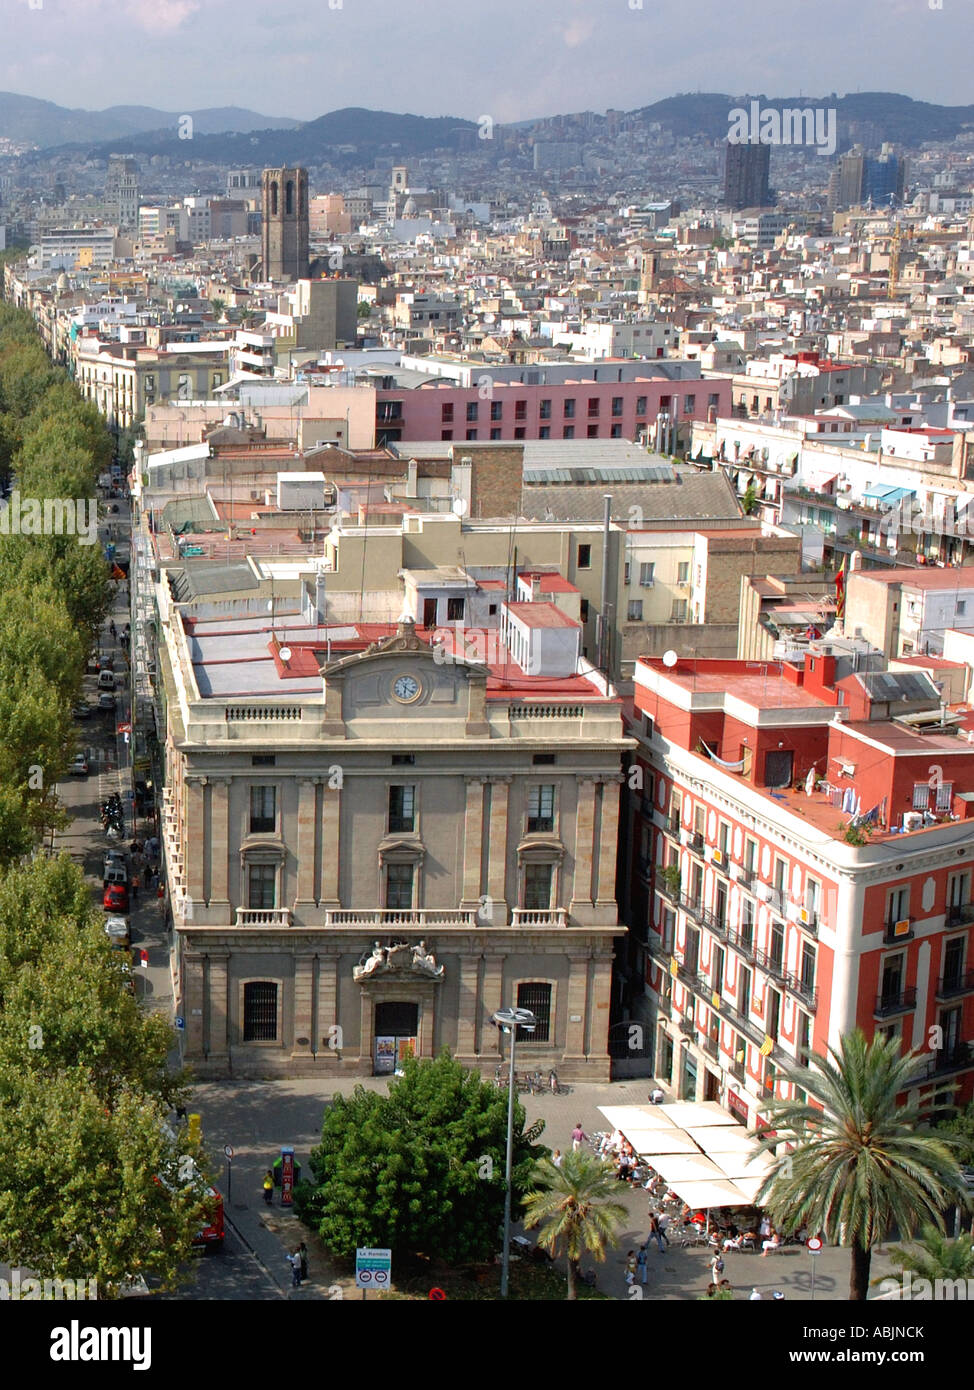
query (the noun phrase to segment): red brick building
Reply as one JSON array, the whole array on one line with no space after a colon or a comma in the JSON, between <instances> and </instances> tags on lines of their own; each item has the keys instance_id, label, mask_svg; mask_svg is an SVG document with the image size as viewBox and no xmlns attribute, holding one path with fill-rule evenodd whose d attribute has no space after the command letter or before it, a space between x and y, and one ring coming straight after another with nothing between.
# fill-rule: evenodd
<instances>
[{"instance_id":1,"label":"red brick building","mask_svg":"<svg viewBox=\"0 0 974 1390\"><path fill-rule=\"evenodd\" d=\"M639 740L621 840L623 914L631 923L628 1002L631 1014L650 1026L653 1070L688 1098L717 1099L750 1125L762 1100L794 1093L782 1072L857 1026L901 1038L903 1049L921 1052L912 1084L933 1095L956 1081L961 1102L974 1094L974 974L972 956L974 837L966 821L974 804L974 751L965 728L972 716L946 711L928 674L848 671L823 640L800 666L777 663L641 659L637 664L632 732Z\"/></svg>"}]
</instances>

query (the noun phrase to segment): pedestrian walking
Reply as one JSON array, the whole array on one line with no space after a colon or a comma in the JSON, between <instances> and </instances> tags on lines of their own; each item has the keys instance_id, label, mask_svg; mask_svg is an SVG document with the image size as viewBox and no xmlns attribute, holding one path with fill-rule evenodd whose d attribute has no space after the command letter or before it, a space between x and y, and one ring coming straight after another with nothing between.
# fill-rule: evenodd
<instances>
[{"instance_id":1,"label":"pedestrian walking","mask_svg":"<svg viewBox=\"0 0 974 1390\"><path fill-rule=\"evenodd\" d=\"M114 621L111 621L109 630L114 641L117 636L117 630Z\"/></svg>"},{"instance_id":2,"label":"pedestrian walking","mask_svg":"<svg viewBox=\"0 0 974 1390\"><path fill-rule=\"evenodd\" d=\"M308 1277L308 1252L306 1244L303 1240L298 1247L298 1251L300 1263L300 1278L302 1282L306 1281Z\"/></svg>"},{"instance_id":3,"label":"pedestrian walking","mask_svg":"<svg viewBox=\"0 0 974 1390\"><path fill-rule=\"evenodd\" d=\"M291 1268L292 1278L292 1287L300 1287L301 1280L300 1269L300 1257L298 1251L296 1250L285 1257Z\"/></svg>"},{"instance_id":4,"label":"pedestrian walking","mask_svg":"<svg viewBox=\"0 0 974 1390\"><path fill-rule=\"evenodd\" d=\"M630 1250L627 1252L626 1265L625 1281L627 1285L631 1285L635 1282L637 1270L637 1259L635 1250Z\"/></svg>"},{"instance_id":5,"label":"pedestrian walking","mask_svg":"<svg viewBox=\"0 0 974 1390\"><path fill-rule=\"evenodd\" d=\"M665 1237L657 1214L654 1212L650 1214L649 1233L648 1240L656 1240L659 1253L664 1254L664 1249L663 1242Z\"/></svg>"},{"instance_id":6,"label":"pedestrian walking","mask_svg":"<svg viewBox=\"0 0 974 1390\"><path fill-rule=\"evenodd\" d=\"M138 901L139 885L139 879L137 875L134 875L131 881L130 892L131 900L133 907L137 905Z\"/></svg>"},{"instance_id":7,"label":"pedestrian walking","mask_svg":"<svg viewBox=\"0 0 974 1390\"><path fill-rule=\"evenodd\" d=\"M577 1151L583 1142L587 1141L588 1137L583 1128L581 1121L578 1121L571 1135L573 1148L573 1151Z\"/></svg>"},{"instance_id":8,"label":"pedestrian walking","mask_svg":"<svg viewBox=\"0 0 974 1390\"><path fill-rule=\"evenodd\" d=\"M714 1284L719 1286L720 1281L720 1277L724 1269L724 1262L719 1252L715 1252L710 1262L711 1271Z\"/></svg>"},{"instance_id":9,"label":"pedestrian walking","mask_svg":"<svg viewBox=\"0 0 974 1390\"><path fill-rule=\"evenodd\" d=\"M264 1201L268 1206L272 1206L274 1184L272 1171L268 1169L263 1182L263 1187Z\"/></svg>"},{"instance_id":10,"label":"pedestrian walking","mask_svg":"<svg viewBox=\"0 0 974 1390\"><path fill-rule=\"evenodd\" d=\"M637 1254L637 1269L639 1280L642 1285L646 1285L648 1281L648 1265L646 1244L641 1245Z\"/></svg>"}]
</instances>

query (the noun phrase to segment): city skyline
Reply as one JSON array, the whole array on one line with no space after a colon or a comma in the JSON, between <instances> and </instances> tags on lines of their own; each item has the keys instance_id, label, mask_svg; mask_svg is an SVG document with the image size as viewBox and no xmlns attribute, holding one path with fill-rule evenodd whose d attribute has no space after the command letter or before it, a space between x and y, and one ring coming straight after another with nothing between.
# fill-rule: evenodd
<instances>
[{"instance_id":1,"label":"city skyline","mask_svg":"<svg viewBox=\"0 0 974 1390\"><path fill-rule=\"evenodd\" d=\"M852 11L838 0L821 0L812 32L801 22L808 9L792 0L776 13L777 33L768 33L766 9L752 0L739 3L731 36L721 24L727 12L716 0L695 0L691 6L663 0L540 0L529 10L511 0L464 11L462 28L445 29L446 7L409 0L325 0L313 11L294 8L270 13L250 0L123 0L7 0L7 44L0 65L0 89L91 110L114 104L152 105L165 110L246 104L270 116L306 121L345 106L512 122L572 111L636 108L677 93L719 89L817 97L861 89L903 92L918 100L965 105L970 91L962 65L964 49L961 6L953 0L932 9L930 0L864 0ZM871 80L863 85L859 54L869 48ZM471 65L470 54L488 56ZM392 70L383 56L395 53Z\"/></svg>"}]
</instances>

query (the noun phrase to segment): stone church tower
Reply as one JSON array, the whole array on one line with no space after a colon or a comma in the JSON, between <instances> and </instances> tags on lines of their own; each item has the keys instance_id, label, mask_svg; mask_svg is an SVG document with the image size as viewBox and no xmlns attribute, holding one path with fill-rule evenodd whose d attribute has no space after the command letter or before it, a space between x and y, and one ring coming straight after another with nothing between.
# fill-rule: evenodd
<instances>
[{"instance_id":1,"label":"stone church tower","mask_svg":"<svg viewBox=\"0 0 974 1390\"><path fill-rule=\"evenodd\" d=\"M308 174L304 167L265 169L262 175L262 234L263 274L265 279L291 282L309 275L309 236Z\"/></svg>"}]
</instances>

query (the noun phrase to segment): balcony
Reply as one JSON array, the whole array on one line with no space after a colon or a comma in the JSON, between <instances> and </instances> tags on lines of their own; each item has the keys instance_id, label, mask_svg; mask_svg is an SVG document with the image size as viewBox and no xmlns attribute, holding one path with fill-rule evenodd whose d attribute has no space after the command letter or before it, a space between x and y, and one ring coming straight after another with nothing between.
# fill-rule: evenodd
<instances>
[{"instance_id":1,"label":"balcony","mask_svg":"<svg viewBox=\"0 0 974 1390\"><path fill-rule=\"evenodd\" d=\"M874 1012L874 1017L883 1018L912 1011L916 1006L916 991L915 986L902 990L897 993L888 993L877 996Z\"/></svg>"},{"instance_id":2,"label":"balcony","mask_svg":"<svg viewBox=\"0 0 974 1390\"><path fill-rule=\"evenodd\" d=\"M719 1054L719 1044L715 1038L705 1037L700 1040L700 1045L703 1051L709 1056L717 1061Z\"/></svg>"},{"instance_id":3,"label":"balcony","mask_svg":"<svg viewBox=\"0 0 974 1390\"><path fill-rule=\"evenodd\" d=\"M936 1000L944 1000L958 997L968 993L974 992L974 970L965 971L940 978L937 983L936 992Z\"/></svg>"},{"instance_id":4,"label":"balcony","mask_svg":"<svg viewBox=\"0 0 974 1390\"><path fill-rule=\"evenodd\" d=\"M681 1034L691 1039L695 1038L696 1028L694 1019L683 1016L679 1022L679 1030Z\"/></svg>"},{"instance_id":5,"label":"balcony","mask_svg":"<svg viewBox=\"0 0 974 1390\"><path fill-rule=\"evenodd\" d=\"M740 929L730 928L727 933L728 943L748 960L753 962L756 952L754 941L753 923L751 930L743 933Z\"/></svg>"},{"instance_id":6,"label":"balcony","mask_svg":"<svg viewBox=\"0 0 974 1390\"><path fill-rule=\"evenodd\" d=\"M729 930L726 917L721 917L709 910L705 910L701 915L701 920L703 925L722 940L727 940Z\"/></svg>"},{"instance_id":7,"label":"balcony","mask_svg":"<svg viewBox=\"0 0 974 1390\"><path fill-rule=\"evenodd\" d=\"M328 909L325 913L325 927L425 928L460 927L474 927L478 926L476 909L405 909L376 908L372 909ZM547 912L536 915L550 916Z\"/></svg>"},{"instance_id":8,"label":"balcony","mask_svg":"<svg viewBox=\"0 0 974 1390\"><path fill-rule=\"evenodd\" d=\"M697 921L702 921L704 914L704 910L702 906L702 900L698 898L693 898L681 893L679 900L679 906L685 911L687 915Z\"/></svg>"},{"instance_id":9,"label":"balcony","mask_svg":"<svg viewBox=\"0 0 974 1390\"><path fill-rule=\"evenodd\" d=\"M680 817L671 816L666 819L664 828L665 833L675 838L679 836L681 825Z\"/></svg>"},{"instance_id":10,"label":"balcony","mask_svg":"<svg viewBox=\"0 0 974 1390\"><path fill-rule=\"evenodd\" d=\"M727 1069L733 1077L741 1083L745 1083L746 1079L746 1070L744 1064L733 1060L729 1065Z\"/></svg>"},{"instance_id":11,"label":"balcony","mask_svg":"<svg viewBox=\"0 0 974 1390\"><path fill-rule=\"evenodd\" d=\"M253 909L237 907L236 912L236 927L258 927L285 928L290 926L290 910L285 908Z\"/></svg>"},{"instance_id":12,"label":"balcony","mask_svg":"<svg viewBox=\"0 0 974 1390\"><path fill-rule=\"evenodd\" d=\"M561 928L567 926L568 914L566 909L538 909L514 908L512 914L512 925L521 928Z\"/></svg>"},{"instance_id":13,"label":"balcony","mask_svg":"<svg viewBox=\"0 0 974 1390\"><path fill-rule=\"evenodd\" d=\"M687 838L686 845L690 852L702 857L704 853L704 835L700 832L690 832Z\"/></svg>"},{"instance_id":14,"label":"balcony","mask_svg":"<svg viewBox=\"0 0 974 1390\"><path fill-rule=\"evenodd\" d=\"M946 927L952 927L974 923L974 902L962 905L948 906L946 916Z\"/></svg>"},{"instance_id":15,"label":"balcony","mask_svg":"<svg viewBox=\"0 0 974 1390\"><path fill-rule=\"evenodd\" d=\"M913 939L912 918L903 918L896 921L886 921L884 928L884 943L892 944Z\"/></svg>"},{"instance_id":16,"label":"balcony","mask_svg":"<svg viewBox=\"0 0 974 1390\"><path fill-rule=\"evenodd\" d=\"M970 1044L965 1043L954 1047L936 1052L914 1075L907 1084L911 1086L919 1085L951 1073L966 1070L974 1066L974 1051Z\"/></svg>"}]
</instances>

